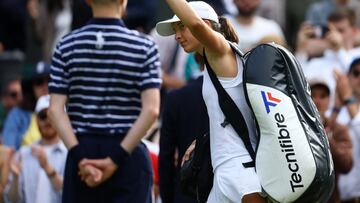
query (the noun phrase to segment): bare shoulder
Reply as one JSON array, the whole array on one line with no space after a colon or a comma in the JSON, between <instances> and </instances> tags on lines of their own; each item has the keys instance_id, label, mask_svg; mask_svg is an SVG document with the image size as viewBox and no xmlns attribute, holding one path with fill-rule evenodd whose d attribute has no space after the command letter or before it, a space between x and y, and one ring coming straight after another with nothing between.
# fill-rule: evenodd
<instances>
[{"instance_id":1,"label":"bare shoulder","mask_svg":"<svg viewBox=\"0 0 360 203\"><path fill-rule=\"evenodd\" d=\"M238 72L237 62L236 55L233 51L229 44L227 42L227 46L223 46L225 47L223 48L227 50L222 54L217 54L207 53L206 51L206 56L208 63L214 71L218 77L236 77Z\"/></svg>"}]
</instances>

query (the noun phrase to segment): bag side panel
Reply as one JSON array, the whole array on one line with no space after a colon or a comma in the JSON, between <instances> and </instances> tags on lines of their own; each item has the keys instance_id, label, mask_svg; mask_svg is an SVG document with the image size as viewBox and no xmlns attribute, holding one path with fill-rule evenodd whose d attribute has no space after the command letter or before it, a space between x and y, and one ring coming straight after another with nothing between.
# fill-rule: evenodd
<instances>
[{"instance_id":1,"label":"bag side panel","mask_svg":"<svg viewBox=\"0 0 360 203\"><path fill-rule=\"evenodd\" d=\"M299 115L303 118L303 125L307 132L308 139L317 165L317 173L311 186L297 202L327 202L335 186L335 175L329 143L323 126L320 120L320 116L311 98L310 88L301 69L301 67L293 55L287 50L280 46L274 45L282 54L290 73L290 77L293 90L289 90L294 94L292 97L294 103L297 107Z\"/></svg>"}]
</instances>

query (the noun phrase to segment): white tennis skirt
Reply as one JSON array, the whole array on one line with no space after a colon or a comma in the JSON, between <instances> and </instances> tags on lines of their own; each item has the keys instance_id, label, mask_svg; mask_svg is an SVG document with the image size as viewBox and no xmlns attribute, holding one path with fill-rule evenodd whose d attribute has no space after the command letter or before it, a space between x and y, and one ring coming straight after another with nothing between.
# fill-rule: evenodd
<instances>
[{"instance_id":1,"label":"white tennis skirt","mask_svg":"<svg viewBox=\"0 0 360 203\"><path fill-rule=\"evenodd\" d=\"M262 189L257 175L254 167L249 168L245 168L242 164L251 160L250 156L244 156L242 157L236 157L226 161L217 167L214 172L214 180L213 187L210 193L208 198L207 203L240 203L243 196L248 194L255 193L261 193Z\"/></svg>"}]
</instances>

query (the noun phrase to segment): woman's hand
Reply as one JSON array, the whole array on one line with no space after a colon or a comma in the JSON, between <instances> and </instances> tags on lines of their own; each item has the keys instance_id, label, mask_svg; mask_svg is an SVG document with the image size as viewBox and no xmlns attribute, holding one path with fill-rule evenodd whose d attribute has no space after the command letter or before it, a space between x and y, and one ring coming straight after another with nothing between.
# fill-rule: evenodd
<instances>
[{"instance_id":1,"label":"woman's hand","mask_svg":"<svg viewBox=\"0 0 360 203\"><path fill-rule=\"evenodd\" d=\"M195 148L196 142L196 140L194 140L188 148L185 153L182 160L181 166L183 165L185 161L189 160L190 156L193 152Z\"/></svg>"}]
</instances>

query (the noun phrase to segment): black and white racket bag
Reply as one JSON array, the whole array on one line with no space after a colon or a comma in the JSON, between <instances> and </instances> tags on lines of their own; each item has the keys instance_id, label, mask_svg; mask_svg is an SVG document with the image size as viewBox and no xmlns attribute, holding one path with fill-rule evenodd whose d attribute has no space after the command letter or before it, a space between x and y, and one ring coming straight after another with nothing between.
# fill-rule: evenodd
<instances>
[{"instance_id":1,"label":"black and white racket bag","mask_svg":"<svg viewBox=\"0 0 360 203\"><path fill-rule=\"evenodd\" d=\"M269 197L271 201L284 203L289 202L326 202L329 198L334 187L334 170L327 137L318 113L310 95L310 89L299 64L293 55L283 47L273 44L261 44L243 56L244 62L244 72L243 76L246 99L253 112L257 125L259 137L259 142L256 150L255 167L264 191ZM237 47L232 44L234 50L241 54Z\"/></svg>"}]
</instances>

